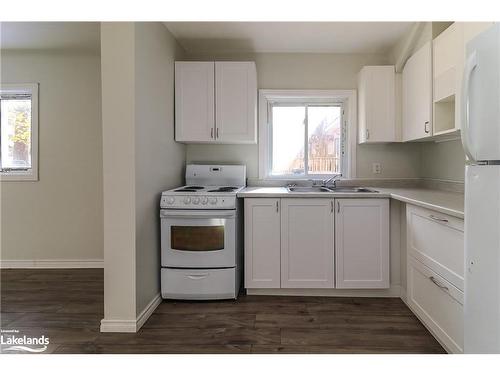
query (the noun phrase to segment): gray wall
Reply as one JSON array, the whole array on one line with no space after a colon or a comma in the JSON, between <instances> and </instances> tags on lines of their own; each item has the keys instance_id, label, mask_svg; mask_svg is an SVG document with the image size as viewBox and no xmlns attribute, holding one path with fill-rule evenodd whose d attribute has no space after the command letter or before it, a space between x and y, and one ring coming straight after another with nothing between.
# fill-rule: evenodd
<instances>
[{"instance_id":1,"label":"gray wall","mask_svg":"<svg viewBox=\"0 0 500 375\"><path fill-rule=\"evenodd\" d=\"M359 55L283 53L259 53L257 54L207 55L189 55L186 59L197 60L254 60L257 66L258 82L258 87L264 89L357 89L357 73L365 65L390 64L389 58L382 55ZM384 145L357 145L357 176L363 178L375 177L380 178L388 178L392 177L411 178L419 176L420 166L420 144L388 144ZM187 145L187 162L239 162L247 164L247 176L251 178L258 178L258 145ZM382 173L377 175L372 174L372 162L380 162L382 166Z\"/></svg>"},{"instance_id":2,"label":"gray wall","mask_svg":"<svg viewBox=\"0 0 500 375\"><path fill-rule=\"evenodd\" d=\"M421 144L421 168L420 175L424 178L450 180L460 182L464 182L465 164L465 154L460 140L455 140L438 143L429 142Z\"/></svg>"},{"instance_id":3,"label":"gray wall","mask_svg":"<svg viewBox=\"0 0 500 375\"><path fill-rule=\"evenodd\" d=\"M185 160L185 146L174 141L174 60L182 58L183 51L169 32L161 23L135 23L135 63L136 91L135 134L136 206L135 210L136 220L136 273L137 313L141 312L144 308L160 291L159 277L160 261L160 239L158 207L161 191L182 185Z\"/></svg>"},{"instance_id":4,"label":"gray wall","mask_svg":"<svg viewBox=\"0 0 500 375\"><path fill-rule=\"evenodd\" d=\"M33 50L29 51L5 51L1 52L1 82L6 83L39 83L39 181L1 182L2 246L1 260L103 260L103 219L101 109L100 55L96 54L62 51Z\"/></svg>"}]
</instances>

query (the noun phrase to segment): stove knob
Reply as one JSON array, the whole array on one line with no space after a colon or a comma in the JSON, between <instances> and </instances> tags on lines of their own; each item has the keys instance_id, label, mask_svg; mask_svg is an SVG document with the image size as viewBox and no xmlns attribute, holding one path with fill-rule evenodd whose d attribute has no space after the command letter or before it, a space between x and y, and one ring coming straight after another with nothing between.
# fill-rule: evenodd
<instances>
[{"instance_id":1,"label":"stove knob","mask_svg":"<svg viewBox=\"0 0 500 375\"><path fill-rule=\"evenodd\" d=\"M198 205L200 202L200 198L196 197L192 199L192 203L196 205Z\"/></svg>"},{"instance_id":2,"label":"stove knob","mask_svg":"<svg viewBox=\"0 0 500 375\"><path fill-rule=\"evenodd\" d=\"M217 202L217 198L211 198L210 197L209 202L211 205L215 205Z\"/></svg>"},{"instance_id":3,"label":"stove knob","mask_svg":"<svg viewBox=\"0 0 500 375\"><path fill-rule=\"evenodd\" d=\"M201 199L201 203L202 205L206 205L208 202L208 198L206 197L202 197Z\"/></svg>"},{"instance_id":4,"label":"stove knob","mask_svg":"<svg viewBox=\"0 0 500 375\"><path fill-rule=\"evenodd\" d=\"M189 204L191 202L191 198L189 197L185 197L183 201L185 205L186 204Z\"/></svg>"},{"instance_id":5,"label":"stove knob","mask_svg":"<svg viewBox=\"0 0 500 375\"><path fill-rule=\"evenodd\" d=\"M175 202L175 198L174 197L170 197L168 198L167 199L167 204L171 205Z\"/></svg>"}]
</instances>

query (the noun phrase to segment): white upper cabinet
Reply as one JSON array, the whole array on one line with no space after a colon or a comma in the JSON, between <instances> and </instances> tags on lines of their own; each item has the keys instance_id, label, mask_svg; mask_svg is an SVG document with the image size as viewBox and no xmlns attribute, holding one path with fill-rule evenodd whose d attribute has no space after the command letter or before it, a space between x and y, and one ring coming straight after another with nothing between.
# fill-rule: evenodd
<instances>
[{"instance_id":1,"label":"white upper cabinet","mask_svg":"<svg viewBox=\"0 0 500 375\"><path fill-rule=\"evenodd\" d=\"M336 288L340 289L389 288L389 199L372 199L363 198L359 199L335 199L335 240Z\"/></svg>"},{"instance_id":2,"label":"white upper cabinet","mask_svg":"<svg viewBox=\"0 0 500 375\"><path fill-rule=\"evenodd\" d=\"M281 288L334 288L334 224L333 199L311 198L290 198L281 200L282 205L281 222Z\"/></svg>"},{"instance_id":3,"label":"white upper cabinet","mask_svg":"<svg viewBox=\"0 0 500 375\"><path fill-rule=\"evenodd\" d=\"M244 259L245 273L244 271L245 283L245 288L280 288L280 224L281 220L280 215L280 199L270 198L252 198L250 199L245 199L244 205L245 225L244 238L245 244Z\"/></svg>"},{"instance_id":4,"label":"white upper cabinet","mask_svg":"<svg viewBox=\"0 0 500 375\"><path fill-rule=\"evenodd\" d=\"M215 123L214 104L214 62L175 62L175 140L181 142L209 142L214 140Z\"/></svg>"},{"instance_id":5,"label":"white upper cabinet","mask_svg":"<svg viewBox=\"0 0 500 375\"><path fill-rule=\"evenodd\" d=\"M257 99L257 84L255 62L175 62L175 107L176 141L187 143L208 143L247 144L256 143L257 127L256 123Z\"/></svg>"},{"instance_id":6,"label":"white upper cabinet","mask_svg":"<svg viewBox=\"0 0 500 375\"><path fill-rule=\"evenodd\" d=\"M455 120L455 105L457 89L460 84L461 67L460 66L460 54L461 38L459 30L455 22L433 40L433 135L436 136L456 131L458 123Z\"/></svg>"},{"instance_id":7,"label":"white upper cabinet","mask_svg":"<svg viewBox=\"0 0 500 375\"><path fill-rule=\"evenodd\" d=\"M459 60L460 46L460 36L455 22L433 40L433 72L434 94L434 102L438 102L455 95L457 79L457 64Z\"/></svg>"},{"instance_id":8,"label":"white upper cabinet","mask_svg":"<svg viewBox=\"0 0 500 375\"><path fill-rule=\"evenodd\" d=\"M421 139L432 136L432 46L430 40L408 59L403 69L402 83L403 87L403 130L402 128L403 141L409 141Z\"/></svg>"},{"instance_id":9,"label":"white upper cabinet","mask_svg":"<svg viewBox=\"0 0 500 375\"><path fill-rule=\"evenodd\" d=\"M216 62L215 67L216 87L215 85L216 105L216 138L218 142L229 143L256 143L257 131L256 123L257 99L257 89L256 68L254 62Z\"/></svg>"},{"instance_id":10,"label":"white upper cabinet","mask_svg":"<svg viewBox=\"0 0 500 375\"><path fill-rule=\"evenodd\" d=\"M400 141L400 135L396 124L395 79L395 66L365 66L360 72L358 76L358 103L359 143L370 143L393 142Z\"/></svg>"}]
</instances>

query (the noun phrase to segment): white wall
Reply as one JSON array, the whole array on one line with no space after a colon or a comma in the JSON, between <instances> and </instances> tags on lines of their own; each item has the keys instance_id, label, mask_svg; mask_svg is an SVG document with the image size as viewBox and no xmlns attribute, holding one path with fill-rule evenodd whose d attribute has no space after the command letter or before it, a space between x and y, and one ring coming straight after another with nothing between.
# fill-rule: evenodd
<instances>
[{"instance_id":1,"label":"white wall","mask_svg":"<svg viewBox=\"0 0 500 375\"><path fill-rule=\"evenodd\" d=\"M183 51L166 28L160 23L135 23L135 69L136 85L135 140L136 156L135 160L136 200L136 260L137 294L137 313L141 312L148 303L160 292L159 271L161 266L160 257L160 225L158 209L161 191L182 185L184 181L185 146L174 141L174 63L176 59L182 59Z\"/></svg>"},{"instance_id":2,"label":"white wall","mask_svg":"<svg viewBox=\"0 0 500 375\"><path fill-rule=\"evenodd\" d=\"M71 260L76 261L103 260L103 226L101 108L100 73L100 58L98 54L43 50L33 51L1 51L1 82L6 83L39 83L39 181L1 182L2 245L1 260Z\"/></svg>"},{"instance_id":3,"label":"white wall","mask_svg":"<svg viewBox=\"0 0 500 375\"><path fill-rule=\"evenodd\" d=\"M136 291L135 242L136 241L135 220L135 112L135 31L133 23L102 23L101 28L102 104L104 211L104 318L112 326L127 320L133 328L136 315ZM124 329L113 327L107 330Z\"/></svg>"},{"instance_id":4,"label":"white wall","mask_svg":"<svg viewBox=\"0 0 500 375\"><path fill-rule=\"evenodd\" d=\"M189 55L186 59L195 60L255 60L257 67L258 87L264 89L357 89L357 73L365 65L389 64L389 57L381 55L306 54L298 53L256 53L258 54L206 55ZM399 145L394 143L385 145L357 145L357 176L363 178L418 177L419 173L420 156L419 145L411 144ZM247 176L251 178L258 178L258 145L239 146L235 145L187 145L187 162L240 162L247 165ZM380 162L382 166L382 173L377 175L372 174L372 162Z\"/></svg>"},{"instance_id":5,"label":"white wall","mask_svg":"<svg viewBox=\"0 0 500 375\"><path fill-rule=\"evenodd\" d=\"M101 27L101 37L103 113L105 274L105 316L100 330L117 331L135 330L135 322L140 313L160 292L159 272L160 268L160 242L158 205L161 191L182 184L185 159L185 146L174 142L174 61L182 56L183 52L166 28L160 23L103 23ZM118 133L118 141L112 137Z\"/></svg>"}]
</instances>

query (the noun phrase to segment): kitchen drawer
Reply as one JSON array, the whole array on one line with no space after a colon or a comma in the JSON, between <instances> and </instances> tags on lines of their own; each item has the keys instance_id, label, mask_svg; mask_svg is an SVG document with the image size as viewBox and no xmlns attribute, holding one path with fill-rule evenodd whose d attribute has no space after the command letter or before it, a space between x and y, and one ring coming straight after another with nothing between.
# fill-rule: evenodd
<instances>
[{"instance_id":1,"label":"kitchen drawer","mask_svg":"<svg viewBox=\"0 0 500 375\"><path fill-rule=\"evenodd\" d=\"M410 256L408 260L407 275L408 281L407 300L410 307L421 320L432 332L439 341L452 353L459 353L463 352L463 327L464 323L463 312L463 293L458 289L417 260Z\"/></svg>"},{"instance_id":2,"label":"kitchen drawer","mask_svg":"<svg viewBox=\"0 0 500 375\"><path fill-rule=\"evenodd\" d=\"M418 207L407 205L407 245L408 253L420 261L450 282L459 289L463 291L464 285L464 222L460 219Z\"/></svg>"},{"instance_id":3,"label":"kitchen drawer","mask_svg":"<svg viewBox=\"0 0 500 375\"><path fill-rule=\"evenodd\" d=\"M163 298L180 299L199 299L203 300L210 299L229 299L237 297L237 287L236 272L235 268L217 269L183 269L161 268L161 289Z\"/></svg>"}]
</instances>

